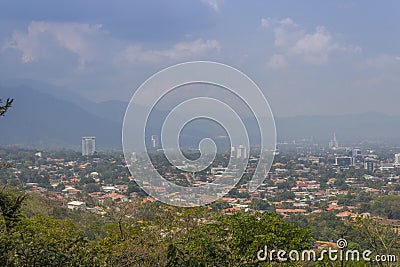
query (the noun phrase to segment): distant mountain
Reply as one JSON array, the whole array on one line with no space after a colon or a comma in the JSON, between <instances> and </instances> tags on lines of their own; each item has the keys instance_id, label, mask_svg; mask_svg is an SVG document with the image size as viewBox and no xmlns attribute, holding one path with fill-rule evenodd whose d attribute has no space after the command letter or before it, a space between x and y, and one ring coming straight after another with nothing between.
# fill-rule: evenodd
<instances>
[{"instance_id":1,"label":"distant mountain","mask_svg":"<svg viewBox=\"0 0 400 267\"><path fill-rule=\"evenodd\" d=\"M29 87L19 86L20 87L8 88L0 87L0 96L14 98L14 102L12 108L7 112L6 116L0 119L0 123L1 135L0 144L12 144L42 147L79 147L82 136L92 135L96 136L99 145L107 148L120 147L121 128L118 123L95 115L89 112L77 105L38 91Z\"/></svg>"},{"instance_id":2,"label":"distant mountain","mask_svg":"<svg viewBox=\"0 0 400 267\"><path fill-rule=\"evenodd\" d=\"M15 98L14 104L5 117L0 118L0 145L12 144L35 147L72 147L79 148L82 136L93 135L97 137L97 147L102 148L121 148L121 137L122 123L127 103L120 101L111 101L96 103L74 94L70 94L58 88L52 91L48 88L39 90L24 86L11 87L2 85L0 89L0 98ZM400 141L400 116L390 116L375 112L356 114L332 116L302 116L282 118L275 118L277 129L278 140L295 140L312 137L317 141L327 142L335 131L340 141L349 142L367 140ZM198 122L182 131L181 144L185 146L197 146L200 139L206 137L216 138L218 144L226 144L227 139L221 138L225 133L220 127L202 122ZM167 112L155 110L148 128L148 134L159 134L163 120L167 116ZM250 136L256 140L255 134L256 124L248 119L247 124L250 128Z\"/></svg>"},{"instance_id":3,"label":"distant mountain","mask_svg":"<svg viewBox=\"0 0 400 267\"><path fill-rule=\"evenodd\" d=\"M33 90L39 93L45 94L53 97L76 105L88 112L101 118L120 123L122 123L125 110L129 102L126 102L115 100L100 102L93 102L93 101L73 92L69 89L64 87L52 85L45 82L35 80L27 79L23 79L21 80L14 80L4 81L0 82L0 88L19 88L23 87L27 90Z\"/></svg>"}]
</instances>

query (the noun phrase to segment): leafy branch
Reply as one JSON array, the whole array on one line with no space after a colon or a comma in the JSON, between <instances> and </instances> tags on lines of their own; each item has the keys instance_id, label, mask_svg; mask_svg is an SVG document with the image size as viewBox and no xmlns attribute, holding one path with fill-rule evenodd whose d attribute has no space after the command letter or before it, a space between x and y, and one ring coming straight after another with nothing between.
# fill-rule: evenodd
<instances>
[{"instance_id":1,"label":"leafy branch","mask_svg":"<svg viewBox=\"0 0 400 267\"><path fill-rule=\"evenodd\" d=\"M2 99L0 99L0 116L4 116L4 115L7 111L12 105L14 99L12 99L8 98L6 101L5 105L2 105Z\"/></svg>"}]
</instances>

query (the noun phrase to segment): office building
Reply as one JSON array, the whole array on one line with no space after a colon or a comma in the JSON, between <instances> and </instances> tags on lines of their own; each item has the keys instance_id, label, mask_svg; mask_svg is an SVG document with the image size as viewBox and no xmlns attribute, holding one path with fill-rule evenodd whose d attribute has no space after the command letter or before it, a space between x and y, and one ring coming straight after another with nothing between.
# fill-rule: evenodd
<instances>
[{"instance_id":1,"label":"office building","mask_svg":"<svg viewBox=\"0 0 400 267\"><path fill-rule=\"evenodd\" d=\"M364 164L364 169L367 170L368 173L371 174L374 172L375 168L375 163L372 161L365 161Z\"/></svg>"},{"instance_id":2,"label":"office building","mask_svg":"<svg viewBox=\"0 0 400 267\"><path fill-rule=\"evenodd\" d=\"M362 156L362 152L360 148L353 148L352 153L351 153L353 158L357 158L361 156Z\"/></svg>"},{"instance_id":3,"label":"office building","mask_svg":"<svg viewBox=\"0 0 400 267\"><path fill-rule=\"evenodd\" d=\"M236 149L236 157L239 158L247 158L247 150L245 146L241 145Z\"/></svg>"},{"instance_id":4,"label":"office building","mask_svg":"<svg viewBox=\"0 0 400 267\"><path fill-rule=\"evenodd\" d=\"M82 137L82 156L84 156L93 155L96 149L95 140L96 142L96 137L92 136L88 136L90 137Z\"/></svg>"},{"instance_id":5,"label":"office building","mask_svg":"<svg viewBox=\"0 0 400 267\"><path fill-rule=\"evenodd\" d=\"M151 144L152 148L158 148L159 144L158 143L158 136L156 135L152 135L151 138Z\"/></svg>"},{"instance_id":6,"label":"office building","mask_svg":"<svg viewBox=\"0 0 400 267\"><path fill-rule=\"evenodd\" d=\"M335 165L339 167L348 167L352 165L353 165L353 158L351 157L336 157L335 160Z\"/></svg>"}]
</instances>

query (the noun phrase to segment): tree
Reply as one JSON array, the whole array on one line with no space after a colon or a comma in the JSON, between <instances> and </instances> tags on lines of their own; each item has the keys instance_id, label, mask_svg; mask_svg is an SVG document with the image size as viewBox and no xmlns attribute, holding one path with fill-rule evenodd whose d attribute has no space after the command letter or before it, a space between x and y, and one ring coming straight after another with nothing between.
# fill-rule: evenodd
<instances>
[{"instance_id":1,"label":"tree","mask_svg":"<svg viewBox=\"0 0 400 267\"><path fill-rule=\"evenodd\" d=\"M212 210L215 211L222 211L222 210L227 208L231 208L232 206L231 204L225 201L220 200L218 201L217 201L211 204Z\"/></svg>"},{"instance_id":2,"label":"tree","mask_svg":"<svg viewBox=\"0 0 400 267\"><path fill-rule=\"evenodd\" d=\"M356 221L356 228L360 234L367 243L367 248L371 250L378 255L398 255L400 251L400 239L399 234L395 233L391 225L385 225L378 221L374 219L368 219L359 217ZM380 266L398 266L396 263L390 262L376 262Z\"/></svg>"},{"instance_id":3,"label":"tree","mask_svg":"<svg viewBox=\"0 0 400 267\"><path fill-rule=\"evenodd\" d=\"M4 116L4 115L7 111L12 105L13 101L13 99L9 99L9 98L7 99L5 105L2 105L2 100L0 97L0 116Z\"/></svg>"},{"instance_id":4,"label":"tree","mask_svg":"<svg viewBox=\"0 0 400 267\"><path fill-rule=\"evenodd\" d=\"M8 231L15 226L16 223L20 221L22 216L21 211L22 206L23 202L24 201L26 196L25 194L21 194L17 195L11 192L5 191L5 187L4 186L1 192L0 190L0 212L4 220L5 224L5 230Z\"/></svg>"},{"instance_id":5,"label":"tree","mask_svg":"<svg viewBox=\"0 0 400 267\"><path fill-rule=\"evenodd\" d=\"M292 224L284 222L278 215L266 212L249 214L243 212L239 212L230 216L221 215L197 227L192 229L177 242L172 244L168 248L168 266L269 266L267 262L258 260L257 253L266 246L270 249L283 249L288 251L292 249L302 250L311 248L312 244L311 230L306 228L301 228ZM288 262L286 266L293 266L297 264L293 262Z\"/></svg>"},{"instance_id":6,"label":"tree","mask_svg":"<svg viewBox=\"0 0 400 267\"><path fill-rule=\"evenodd\" d=\"M252 208L254 210L260 210L274 212L275 210L275 209L268 201L260 199L253 199L251 203L250 204L250 208Z\"/></svg>"},{"instance_id":7,"label":"tree","mask_svg":"<svg viewBox=\"0 0 400 267\"><path fill-rule=\"evenodd\" d=\"M9 253L2 253L8 256L2 263L6 263L6 266L100 266L100 260L97 255L93 250L91 244L86 240L82 231L78 230L72 222L63 220L58 220L47 217L38 216L30 219L23 220L17 224L11 233L7 236L2 235L2 241L7 241L7 247L3 248Z\"/></svg>"},{"instance_id":8,"label":"tree","mask_svg":"<svg viewBox=\"0 0 400 267\"><path fill-rule=\"evenodd\" d=\"M398 206L398 204L400 200L400 196L393 195L389 195L387 196L380 196L373 200L371 207L371 212L383 217L385 217L389 219L400 219L400 210Z\"/></svg>"}]
</instances>

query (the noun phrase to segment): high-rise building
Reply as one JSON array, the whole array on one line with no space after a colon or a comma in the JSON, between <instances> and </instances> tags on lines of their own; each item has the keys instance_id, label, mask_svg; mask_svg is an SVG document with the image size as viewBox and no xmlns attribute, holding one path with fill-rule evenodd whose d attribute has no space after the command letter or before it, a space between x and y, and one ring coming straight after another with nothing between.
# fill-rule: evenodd
<instances>
[{"instance_id":1,"label":"high-rise building","mask_svg":"<svg viewBox=\"0 0 400 267\"><path fill-rule=\"evenodd\" d=\"M353 165L353 158L351 157L336 157L335 160L335 165L339 167L348 167L352 165Z\"/></svg>"},{"instance_id":2,"label":"high-rise building","mask_svg":"<svg viewBox=\"0 0 400 267\"><path fill-rule=\"evenodd\" d=\"M351 154L351 155L353 158L357 158L361 156L362 156L362 152L360 148L353 148Z\"/></svg>"},{"instance_id":3,"label":"high-rise building","mask_svg":"<svg viewBox=\"0 0 400 267\"><path fill-rule=\"evenodd\" d=\"M396 166L400 166L400 153L396 154L395 155L395 164Z\"/></svg>"},{"instance_id":4,"label":"high-rise building","mask_svg":"<svg viewBox=\"0 0 400 267\"><path fill-rule=\"evenodd\" d=\"M159 144L158 146L158 136L156 135L152 135L151 138L151 142L152 148L158 148Z\"/></svg>"},{"instance_id":5,"label":"high-rise building","mask_svg":"<svg viewBox=\"0 0 400 267\"><path fill-rule=\"evenodd\" d=\"M82 137L82 156L84 156L93 155L96 149L95 143L96 139L96 137L92 136L88 136L90 137Z\"/></svg>"},{"instance_id":6,"label":"high-rise building","mask_svg":"<svg viewBox=\"0 0 400 267\"><path fill-rule=\"evenodd\" d=\"M236 157L239 158L247 158L247 150L245 146L241 145L239 145L239 146L236 150Z\"/></svg>"},{"instance_id":7,"label":"high-rise building","mask_svg":"<svg viewBox=\"0 0 400 267\"><path fill-rule=\"evenodd\" d=\"M368 173L372 174L373 173L375 169L375 165L374 161L368 160L369 161L365 161L364 164L364 169L368 171Z\"/></svg>"}]
</instances>

